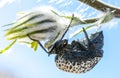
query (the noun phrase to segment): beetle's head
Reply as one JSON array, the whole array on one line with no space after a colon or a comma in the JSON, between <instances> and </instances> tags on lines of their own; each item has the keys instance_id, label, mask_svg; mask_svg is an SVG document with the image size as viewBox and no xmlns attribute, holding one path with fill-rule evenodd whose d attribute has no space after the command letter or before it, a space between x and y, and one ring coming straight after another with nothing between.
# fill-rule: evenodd
<instances>
[{"instance_id":1,"label":"beetle's head","mask_svg":"<svg viewBox=\"0 0 120 78\"><path fill-rule=\"evenodd\" d=\"M49 54L47 55L54 54L61 54L63 50L67 45L68 44L68 40L66 39L62 40L57 40L59 41L55 42L55 44L54 44L50 47L48 48L48 52Z\"/></svg>"}]
</instances>

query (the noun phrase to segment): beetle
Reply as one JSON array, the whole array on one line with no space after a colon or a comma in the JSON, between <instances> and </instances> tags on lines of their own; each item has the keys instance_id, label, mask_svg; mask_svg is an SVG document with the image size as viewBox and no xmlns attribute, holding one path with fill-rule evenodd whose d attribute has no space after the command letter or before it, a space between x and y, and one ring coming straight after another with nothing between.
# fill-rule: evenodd
<instances>
[{"instance_id":1,"label":"beetle","mask_svg":"<svg viewBox=\"0 0 120 78\"><path fill-rule=\"evenodd\" d=\"M104 44L103 42L104 40L103 31L100 31L93 34L92 33L88 39L88 37L87 33L83 27L83 31L85 35L85 39L84 40L76 41L74 40L69 44L67 39L62 39L58 41L53 45L51 50L49 51L49 55L52 54L56 54L55 61L57 67L61 70L72 73L84 73L91 70L100 60L103 56L103 49L102 49Z\"/></svg>"}]
</instances>

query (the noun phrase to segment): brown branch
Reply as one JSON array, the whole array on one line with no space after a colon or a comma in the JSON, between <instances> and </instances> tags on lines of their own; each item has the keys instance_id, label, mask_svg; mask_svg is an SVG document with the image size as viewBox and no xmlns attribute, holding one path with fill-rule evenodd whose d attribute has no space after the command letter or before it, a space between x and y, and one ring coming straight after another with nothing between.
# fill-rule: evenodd
<instances>
[{"instance_id":1,"label":"brown branch","mask_svg":"<svg viewBox=\"0 0 120 78\"><path fill-rule=\"evenodd\" d=\"M111 5L98 0L79 0L79 1L88 5L98 10L103 12L114 11L113 16L117 18L120 18L120 8L116 7Z\"/></svg>"}]
</instances>

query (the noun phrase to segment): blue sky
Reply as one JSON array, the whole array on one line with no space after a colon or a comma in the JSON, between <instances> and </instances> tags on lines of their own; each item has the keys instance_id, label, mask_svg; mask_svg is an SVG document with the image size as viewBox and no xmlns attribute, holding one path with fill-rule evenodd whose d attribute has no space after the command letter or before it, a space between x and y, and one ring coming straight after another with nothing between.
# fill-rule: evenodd
<instances>
[{"instance_id":1,"label":"blue sky","mask_svg":"<svg viewBox=\"0 0 120 78\"><path fill-rule=\"evenodd\" d=\"M102 29L104 33L104 56L98 64L90 71L86 73L82 74L77 74L67 73L58 69L55 65L54 60L55 55L51 55L49 58L48 56L41 48L41 47L35 52L31 49L30 48L23 45L18 44L18 43L13 46L9 51L1 55L0 56L0 71L3 70L14 74L21 78L116 78L120 77L119 71L120 69L120 60L119 62L120 56L120 51L119 53L120 45L120 35L119 37L120 29L120 24L119 19L113 19L111 22L102 26L103 27ZM65 0L60 0L58 1L60 2L56 3L57 0L17 0L11 0L11 2L7 0L0 0L2 3L0 5L0 26L7 24L12 22L17 18L16 13L27 10L29 10L36 7L47 6L51 6L64 13L65 12L73 13L75 12L80 13L83 18L90 17L97 15L98 15L99 12L86 6L80 3L76 0L69 0L63 1ZM5 40L4 35L5 32L4 32L2 28L0 28L0 49L4 48L4 47L10 43L10 41ZM113 5L115 5L120 7L120 1L118 0L116 0L116 2L113 0L102 0ZM78 39L81 34L75 38L73 39ZM74 32L71 29L70 33ZM66 4L65 4L62 2L66 2ZM2 2L3 1L7 1L6 2ZM79 5L81 4L82 6ZM89 8L87 9L84 8ZM74 5L73 3L74 1Z\"/></svg>"}]
</instances>

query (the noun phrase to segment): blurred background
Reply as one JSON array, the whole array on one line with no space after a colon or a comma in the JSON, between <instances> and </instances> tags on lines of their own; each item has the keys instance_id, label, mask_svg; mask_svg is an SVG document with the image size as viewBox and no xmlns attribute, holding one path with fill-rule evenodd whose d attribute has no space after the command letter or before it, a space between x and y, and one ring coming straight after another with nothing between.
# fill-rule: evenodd
<instances>
[{"instance_id":1,"label":"blurred background","mask_svg":"<svg viewBox=\"0 0 120 78\"><path fill-rule=\"evenodd\" d=\"M90 71L86 73L78 74L74 74L65 72L58 69L55 64L54 59L55 55L51 55L49 58L48 56L41 48L41 47L35 52L31 49L28 47L24 45L21 45L17 43L9 50L5 53L4 54L0 54L0 78L116 78L120 77L119 71L120 69L120 60L119 62L120 56L120 50L119 52L120 46L120 34L119 36L120 30L120 20L116 18L106 24L102 25L102 29L104 33L104 55L103 57L97 65ZM17 13L20 12L38 7L45 6L51 6L55 8L59 11L64 14L67 13L71 13L71 14L75 13L79 14L82 19L87 18L89 18L101 15L101 12L98 11L76 0L30 0L0 0L0 45L0 49L4 48L7 45L12 41L9 41L5 40L4 34L5 34L4 30L2 27L3 25L8 24L12 22L17 19ZM77 39L76 40L84 37L83 34L78 35L72 38L68 37L75 31L76 31L82 27L78 26L70 30L65 37L71 41L75 39ZM120 7L120 1L118 0L101 0L112 5ZM89 33L94 31L88 31Z\"/></svg>"}]
</instances>

